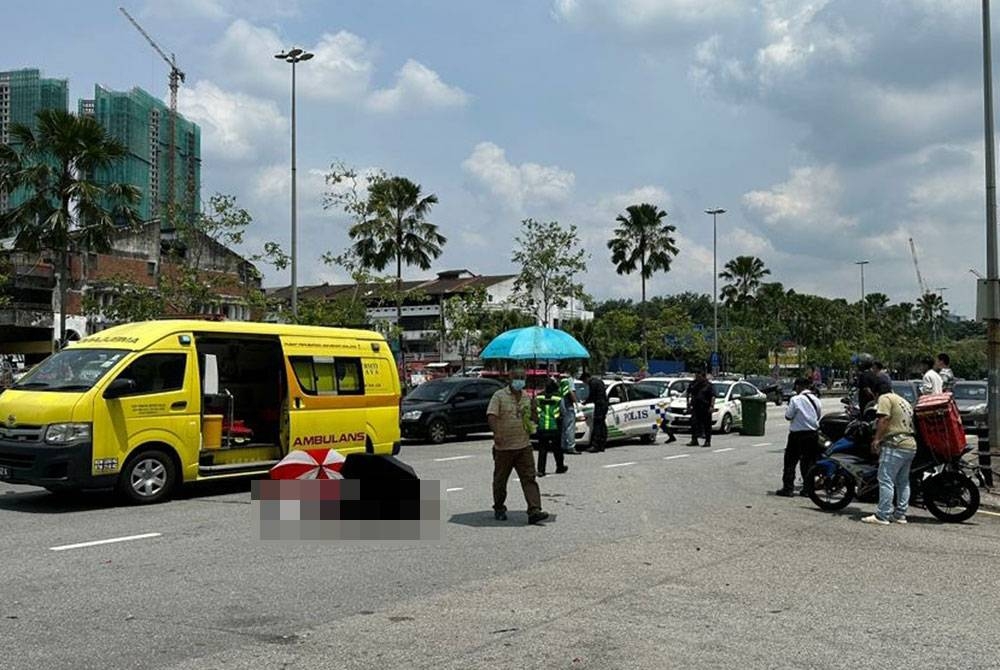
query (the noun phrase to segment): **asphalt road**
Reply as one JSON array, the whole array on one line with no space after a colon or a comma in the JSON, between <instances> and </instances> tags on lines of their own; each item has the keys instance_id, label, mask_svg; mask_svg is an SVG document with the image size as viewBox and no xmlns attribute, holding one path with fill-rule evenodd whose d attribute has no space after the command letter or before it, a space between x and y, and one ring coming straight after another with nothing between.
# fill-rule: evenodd
<instances>
[{"instance_id":1,"label":"asphalt road","mask_svg":"<svg viewBox=\"0 0 1000 670\"><path fill-rule=\"evenodd\" d=\"M333 543L261 542L247 483L189 487L178 500L151 508L121 507L103 493L65 501L36 489L0 484L0 668L198 668L832 668L1000 668L1000 624L996 605L1000 547L1000 517L982 513L962 525L941 525L922 509L914 509L908 526L873 527L858 522L873 506L856 502L841 514L820 513L807 499L775 497L786 430L778 408L770 408L766 437L716 436L711 449L632 442L600 454L568 457L569 473L540 479L545 507L554 518L543 526L526 526L520 486L511 481L508 523L492 520L490 490L491 461L488 439L405 445L402 457L425 479L437 479L444 493L441 541L394 546ZM146 536L118 543L54 550L68 545L131 536Z\"/></svg>"}]
</instances>

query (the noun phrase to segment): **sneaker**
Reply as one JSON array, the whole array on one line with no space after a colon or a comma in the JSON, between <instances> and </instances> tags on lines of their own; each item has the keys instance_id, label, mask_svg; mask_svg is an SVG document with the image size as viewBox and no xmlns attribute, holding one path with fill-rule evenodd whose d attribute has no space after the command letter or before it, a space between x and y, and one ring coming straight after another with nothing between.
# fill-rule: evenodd
<instances>
[{"instance_id":1,"label":"sneaker","mask_svg":"<svg viewBox=\"0 0 1000 670\"><path fill-rule=\"evenodd\" d=\"M907 520L905 516L901 516L897 517L893 517L892 520L893 523L902 524L908 524Z\"/></svg>"},{"instance_id":2,"label":"sneaker","mask_svg":"<svg viewBox=\"0 0 1000 670\"><path fill-rule=\"evenodd\" d=\"M775 491L774 494L775 496L786 497L794 497L794 491L790 489L783 488Z\"/></svg>"},{"instance_id":3,"label":"sneaker","mask_svg":"<svg viewBox=\"0 0 1000 670\"><path fill-rule=\"evenodd\" d=\"M668 444L677 441L676 435L670 434L667 439L665 443Z\"/></svg>"},{"instance_id":4,"label":"sneaker","mask_svg":"<svg viewBox=\"0 0 1000 670\"><path fill-rule=\"evenodd\" d=\"M891 523L889 521L881 518L874 514L861 518L862 522L870 524L883 525L888 525Z\"/></svg>"},{"instance_id":5,"label":"sneaker","mask_svg":"<svg viewBox=\"0 0 1000 670\"><path fill-rule=\"evenodd\" d=\"M557 467L556 471L556 474L562 474L568 471L568 466L563 466L561 467Z\"/></svg>"},{"instance_id":6,"label":"sneaker","mask_svg":"<svg viewBox=\"0 0 1000 670\"><path fill-rule=\"evenodd\" d=\"M580 451L575 448L563 452L566 454L573 455L579 455L583 452Z\"/></svg>"},{"instance_id":7,"label":"sneaker","mask_svg":"<svg viewBox=\"0 0 1000 670\"><path fill-rule=\"evenodd\" d=\"M536 474L537 477L545 477L546 475L547 474L543 471L538 471Z\"/></svg>"},{"instance_id":8,"label":"sneaker","mask_svg":"<svg viewBox=\"0 0 1000 670\"><path fill-rule=\"evenodd\" d=\"M536 525L545 520L549 518L549 513L542 511L536 513L528 515L528 523L532 525Z\"/></svg>"},{"instance_id":9,"label":"sneaker","mask_svg":"<svg viewBox=\"0 0 1000 670\"><path fill-rule=\"evenodd\" d=\"M685 446L699 446L698 442L692 440L685 444Z\"/></svg>"},{"instance_id":10,"label":"sneaker","mask_svg":"<svg viewBox=\"0 0 1000 670\"><path fill-rule=\"evenodd\" d=\"M500 521L507 521L507 516L506 511L495 511L494 516L495 520Z\"/></svg>"},{"instance_id":11,"label":"sneaker","mask_svg":"<svg viewBox=\"0 0 1000 670\"><path fill-rule=\"evenodd\" d=\"M596 449L592 447L585 450L588 453L601 453L605 450L603 449Z\"/></svg>"}]
</instances>

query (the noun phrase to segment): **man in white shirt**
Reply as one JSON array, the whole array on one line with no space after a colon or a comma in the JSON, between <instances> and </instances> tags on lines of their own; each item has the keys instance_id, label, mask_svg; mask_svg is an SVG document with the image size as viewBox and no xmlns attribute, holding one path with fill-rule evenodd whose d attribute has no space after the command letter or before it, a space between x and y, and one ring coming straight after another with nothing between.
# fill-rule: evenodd
<instances>
[{"instance_id":1,"label":"man in white shirt","mask_svg":"<svg viewBox=\"0 0 1000 670\"><path fill-rule=\"evenodd\" d=\"M921 386L921 393L925 395L928 394L938 394L943 392L943 381L941 377L935 369L935 361L932 357L927 357L922 360L924 371Z\"/></svg>"},{"instance_id":2,"label":"man in white shirt","mask_svg":"<svg viewBox=\"0 0 1000 670\"><path fill-rule=\"evenodd\" d=\"M818 429L821 412L821 403L811 390L811 379L799 378L794 383L795 394L790 400L785 415L786 419L790 421L789 434L785 449L782 488L776 491L775 495L789 497L794 496L795 467L799 466L803 481L801 495L808 496L811 486L808 476L809 471L815 463L819 452Z\"/></svg>"},{"instance_id":3,"label":"man in white shirt","mask_svg":"<svg viewBox=\"0 0 1000 670\"><path fill-rule=\"evenodd\" d=\"M955 377L953 372L950 367L950 356L946 353L938 353L934 368L942 379L942 383L944 391L951 391L954 385Z\"/></svg>"}]
</instances>

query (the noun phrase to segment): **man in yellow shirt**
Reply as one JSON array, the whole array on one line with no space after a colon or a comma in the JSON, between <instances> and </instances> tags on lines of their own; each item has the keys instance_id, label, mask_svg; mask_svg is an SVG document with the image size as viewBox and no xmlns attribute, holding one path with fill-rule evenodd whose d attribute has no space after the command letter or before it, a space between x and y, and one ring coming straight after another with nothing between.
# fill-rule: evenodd
<instances>
[{"instance_id":1,"label":"man in yellow shirt","mask_svg":"<svg viewBox=\"0 0 1000 670\"><path fill-rule=\"evenodd\" d=\"M890 391L879 395L877 402L877 423L873 446L879 453L878 481L879 485L879 501L876 513L863 518L862 522L880 525L887 525L892 522L905 524L910 492L910 467L916 453L917 444L914 437L913 408L907 400ZM895 509L893 505L894 492L896 496Z\"/></svg>"},{"instance_id":2,"label":"man in yellow shirt","mask_svg":"<svg viewBox=\"0 0 1000 670\"><path fill-rule=\"evenodd\" d=\"M493 483L494 513L497 520L507 520L505 501L507 494L507 484L512 470L517 472L527 504L528 520L529 524L537 524L550 516L541 509L540 491L536 479L536 470L530 440L536 418L535 410L531 401L524 392L525 382L525 373L523 369L514 369L509 385L497 391L492 397L487 410L487 419L494 436L493 454L494 462Z\"/></svg>"}]
</instances>

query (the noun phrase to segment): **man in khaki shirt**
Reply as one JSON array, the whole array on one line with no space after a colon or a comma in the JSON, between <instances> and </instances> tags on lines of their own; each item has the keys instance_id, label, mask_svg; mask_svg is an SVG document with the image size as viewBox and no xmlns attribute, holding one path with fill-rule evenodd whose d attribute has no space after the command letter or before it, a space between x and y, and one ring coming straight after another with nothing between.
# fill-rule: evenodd
<instances>
[{"instance_id":1,"label":"man in khaki shirt","mask_svg":"<svg viewBox=\"0 0 1000 670\"><path fill-rule=\"evenodd\" d=\"M525 384L525 374L523 369L514 369L509 386L497 391L491 399L487 411L489 425L494 434L493 455L494 459L493 490L495 519L507 520L505 501L507 494L507 485L512 469L517 472L527 504L528 520L530 524L536 524L548 518L548 514L542 511L530 436L534 429L535 414L533 404L523 391Z\"/></svg>"}]
</instances>

